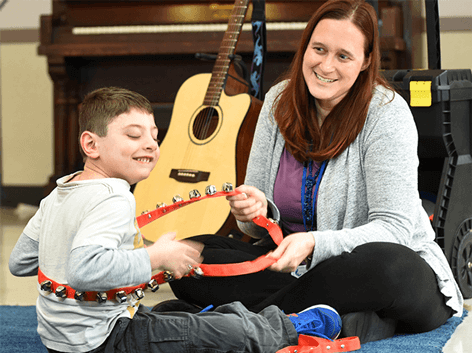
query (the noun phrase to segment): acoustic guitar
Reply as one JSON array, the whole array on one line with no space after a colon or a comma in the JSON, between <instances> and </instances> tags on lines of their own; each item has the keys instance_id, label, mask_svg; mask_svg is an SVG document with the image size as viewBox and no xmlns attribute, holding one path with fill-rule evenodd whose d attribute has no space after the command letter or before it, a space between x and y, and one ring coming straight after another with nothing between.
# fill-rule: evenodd
<instances>
[{"instance_id":1,"label":"acoustic guitar","mask_svg":"<svg viewBox=\"0 0 472 353\"><path fill-rule=\"evenodd\" d=\"M243 183L246 171L246 167L256 123L262 102L246 93L229 96L226 92L242 91L235 85L230 87L228 73L232 68L231 59L234 54L248 6L249 0L237 0L230 15L228 27L225 33L211 74L199 74L191 77L183 83L176 96L169 128L161 145L161 156L149 178L138 183L134 190L137 216L146 211L154 210L160 203L169 204L180 199L190 199L189 193L196 189L203 196L208 185L214 185L218 191L222 188L223 183L229 182L235 187ZM229 203L224 198L210 202L199 202L186 207L178 212L172 213L148 225L143 233L147 241L155 242L162 234L176 230L178 239L201 234L211 234L228 235L232 229L236 229L236 222L230 211Z\"/></svg>"}]
</instances>

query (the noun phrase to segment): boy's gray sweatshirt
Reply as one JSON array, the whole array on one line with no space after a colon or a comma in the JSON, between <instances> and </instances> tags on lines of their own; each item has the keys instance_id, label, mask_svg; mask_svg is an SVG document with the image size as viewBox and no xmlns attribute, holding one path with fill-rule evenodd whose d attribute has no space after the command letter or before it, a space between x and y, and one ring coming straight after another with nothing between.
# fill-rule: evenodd
<instances>
[{"instance_id":1,"label":"boy's gray sweatshirt","mask_svg":"<svg viewBox=\"0 0 472 353\"><path fill-rule=\"evenodd\" d=\"M21 276L36 275L39 267L46 276L59 283L66 284L79 291L104 291L116 288L138 285L149 281L151 277L151 267L148 252L142 247L143 242L135 217L135 200L126 181L114 178L67 182L73 175L61 178L57 182L57 187L41 202L39 210L27 224L10 257L9 265L11 273ZM86 352L92 350L102 344L111 332L119 317L132 317L139 304L132 300L122 304L110 300L102 304L95 302L82 302L71 298L61 299L53 293L42 291L38 283L39 296L37 301L38 333L46 346L55 350L65 352Z\"/></svg>"}]
</instances>

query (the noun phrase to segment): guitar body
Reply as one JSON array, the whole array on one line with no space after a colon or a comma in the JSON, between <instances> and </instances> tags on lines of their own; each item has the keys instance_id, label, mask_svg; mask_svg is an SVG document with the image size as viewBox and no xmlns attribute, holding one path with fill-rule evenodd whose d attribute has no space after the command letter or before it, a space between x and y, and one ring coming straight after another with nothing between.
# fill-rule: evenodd
<instances>
[{"instance_id":1,"label":"guitar body","mask_svg":"<svg viewBox=\"0 0 472 353\"><path fill-rule=\"evenodd\" d=\"M134 191L137 207L137 216L143 212L155 209L158 203L171 204L173 196L178 195L185 200L189 199L189 192L196 189L203 195L207 186L212 185L219 191L225 182L232 183L235 188L244 177L247 159L257 118L247 123L243 123L249 111L255 110L258 115L260 103L256 109L252 105L254 98L245 93L229 96L222 92L217 103L208 106L203 104L206 90L210 86L211 74L199 74L190 78L182 85L177 94L172 115L171 123L161 147L161 156L149 178L138 183ZM162 234L176 230L178 239L201 234L217 234L231 215L228 202L222 197L214 200L195 203L163 217L147 225L143 230L145 239L152 242L156 241ZM238 144L244 141L247 148L237 157ZM243 173L237 178L237 160L244 164L241 168ZM204 132L198 131L203 122L207 124ZM238 136L241 131L243 136Z\"/></svg>"}]
</instances>

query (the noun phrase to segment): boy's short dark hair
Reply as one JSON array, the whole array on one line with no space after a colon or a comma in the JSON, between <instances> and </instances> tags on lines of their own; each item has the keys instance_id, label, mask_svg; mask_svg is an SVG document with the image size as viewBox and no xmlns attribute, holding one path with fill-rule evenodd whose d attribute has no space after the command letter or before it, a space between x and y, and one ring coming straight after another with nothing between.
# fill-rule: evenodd
<instances>
[{"instance_id":1,"label":"boy's short dark hair","mask_svg":"<svg viewBox=\"0 0 472 353\"><path fill-rule=\"evenodd\" d=\"M123 88L115 87L105 87L93 91L87 94L84 98L79 109L79 143L81 155L85 158L85 155L80 144L80 137L84 131L90 131L102 137L106 136L108 131L108 126L113 119L121 114L129 112L131 107L153 115L153 110L150 101L140 94Z\"/></svg>"}]
</instances>

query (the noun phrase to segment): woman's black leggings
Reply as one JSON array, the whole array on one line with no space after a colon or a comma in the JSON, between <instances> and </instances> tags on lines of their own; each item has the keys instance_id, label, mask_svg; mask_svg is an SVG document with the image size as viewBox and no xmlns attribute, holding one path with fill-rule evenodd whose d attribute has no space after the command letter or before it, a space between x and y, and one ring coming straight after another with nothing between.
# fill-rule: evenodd
<instances>
[{"instance_id":1,"label":"woman's black leggings","mask_svg":"<svg viewBox=\"0 0 472 353\"><path fill-rule=\"evenodd\" d=\"M343 253L320 263L304 275L297 279L290 274L266 270L258 273L241 276L197 279L185 278L170 283L176 297L203 307L213 304L215 306L235 301L240 301L251 310L257 312L274 303L287 314L300 311L316 304L327 304L336 309L340 315L352 312L367 311L375 311L381 317L395 318L398 322L397 331L405 333L416 333L430 331L444 324L453 314L452 309L445 305L446 299L439 290L435 274L427 263L417 254L407 247L393 243L377 242L362 245L356 248L350 253ZM191 238L206 244L203 251L204 263L213 264L234 263L252 260L267 253L270 249L226 237L214 236L199 236Z\"/></svg>"}]
</instances>

